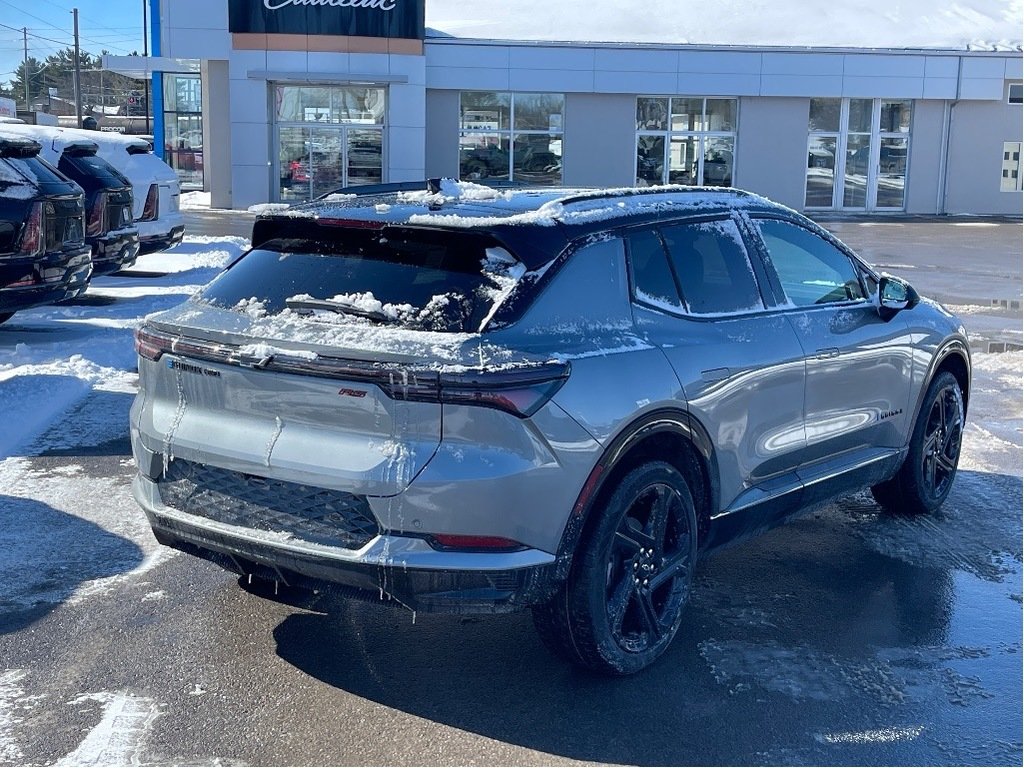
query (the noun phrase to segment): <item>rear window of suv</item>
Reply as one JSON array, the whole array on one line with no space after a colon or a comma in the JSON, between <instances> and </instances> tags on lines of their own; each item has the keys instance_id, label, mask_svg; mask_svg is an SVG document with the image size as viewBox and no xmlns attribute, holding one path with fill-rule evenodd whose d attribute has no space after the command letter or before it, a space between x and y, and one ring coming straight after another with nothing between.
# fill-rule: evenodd
<instances>
[{"instance_id":1,"label":"rear window of suv","mask_svg":"<svg viewBox=\"0 0 1024 768\"><path fill-rule=\"evenodd\" d=\"M68 180L50 165L37 157L7 157L0 161L6 164L29 182L36 182L41 184L60 183L66 184Z\"/></svg>"},{"instance_id":2,"label":"rear window of suv","mask_svg":"<svg viewBox=\"0 0 1024 768\"><path fill-rule=\"evenodd\" d=\"M234 310L273 314L288 311L309 316L313 321L369 323L432 331L470 333L482 331L515 290L526 268L494 239L483 235L390 228L380 231L349 230L327 242L304 240L272 240L244 255L201 292L199 300Z\"/></svg>"}]
</instances>

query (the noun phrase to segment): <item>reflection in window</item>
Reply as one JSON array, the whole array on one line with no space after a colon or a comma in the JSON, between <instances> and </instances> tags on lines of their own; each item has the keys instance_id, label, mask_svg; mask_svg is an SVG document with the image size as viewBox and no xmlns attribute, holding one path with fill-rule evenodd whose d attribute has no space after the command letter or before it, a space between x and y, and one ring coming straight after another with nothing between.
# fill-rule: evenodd
<instances>
[{"instance_id":1,"label":"reflection in window","mask_svg":"<svg viewBox=\"0 0 1024 768\"><path fill-rule=\"evenodd\" d=\"M896 101L889 101L883 100L881 104L880 121L880 132L885 133L909 133L911 127L912 101L908 100Z\"/></svg>"},{"instance_id":2,"label":"reflection in window","mask_svg":"<svg viewBox=\"0 0 1024 768\"><path fill-rule=\"evenodd\" d=\"M467 180L517 180L539 185L559 185L562 181L562 157L564 96L560 94L530 94L495 92L465 91L460 96L460 178Z\"/></svg>"},{"instance_id":3,"label":"reflection in window","mask_svg":"<svg viewBox=\"0 0 1024 768\"><path fill-rule=\"evenodd\" d=\"M662 232L688 311L694 314L717 314L747 312L761 309L763 305L740 232L732 220L725 219L663 228Z\"/></svg>"},{"instance_id":4,"label":"reflection in window","mask_svg":"<svg viewBox=\"0 0 1024 768\"><path fill-rule=\"evenodd\" d=\"M637 101L636 182L638 186L666 184L730 186L733 182L737 105L737 99L709 99L690 97L639 97Z\"/></svg>"},{"instance_id":5,"label":"reflection in window","mask_svg":"<svg viewBox=\"0 0 1024 768\"><path fill-rule=\"evenodd\" d=\"M809 125L809 132L838 132L840 127L841 99L812 98L810 102Z\"/></svg>"},{"instance_id":6,"label":"reflection in window","mask_svg":"<svg viewBox=\"0 0 1024 768\"><path fill-rule=\"evenodd\" d=\"M657 308L678 311L682 309L676 285L669 266L666 253L660 237L652 230L631 232L626 238L633 291L637 301Z\"/></svg>"},{"instance_id":7,"label":"reflection in window","mask_svg":"<svg viewBox=\"0 0 1024 768\"><path fill-rule=\"evenodd\" d=\"M182 188L188 190L202 189L204 182L202 104L202 87L200 77L195 75L164 74L163 79L164 115L163 159L177 174Z\"/></svg>"},{"instance_id":8,"label":"reflection in window","mask_svg":"<svg viewBox=\"0 0 1024 768\"><path fill-rule=\"evenodd\" d=\"M767 219L754 219L786 296L791 303L799 307L864 299L865 295L852 261L832 244L810 231L783 221Z\"/></svg>"},{"instance_id":9,"label":"reflection in window","mask_svg":"<svg viewBox=\"0 0 1024 768\"><path fill-rule=\"evenodd\" d=\"M276 86L274 92L277 122L298 123L344 124L350 123L383 124L386 102L384 89L363 87L295 86Z\"/></svg>"}]
</instances>

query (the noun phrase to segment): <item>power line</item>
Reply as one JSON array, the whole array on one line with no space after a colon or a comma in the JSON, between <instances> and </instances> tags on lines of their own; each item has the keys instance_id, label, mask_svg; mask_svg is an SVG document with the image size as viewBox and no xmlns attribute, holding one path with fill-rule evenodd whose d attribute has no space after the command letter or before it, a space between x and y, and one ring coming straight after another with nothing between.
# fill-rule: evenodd
<instances>
[{"instance_id":1,"label":"power line","mask_svg":"<svg viewBox=\"0 0 1024 768\"><path fill-rule=\"evenodd\" d=\"M60 45L68 45L67 41L61 41L39 35L35 33L29 32L27 34L31 37L59 44ZM19 33L23 33L23 29L0 23L0 27L2 27ZM0 0L0 2L5 2L5 0Z\"/></svg>"}]
</instances>

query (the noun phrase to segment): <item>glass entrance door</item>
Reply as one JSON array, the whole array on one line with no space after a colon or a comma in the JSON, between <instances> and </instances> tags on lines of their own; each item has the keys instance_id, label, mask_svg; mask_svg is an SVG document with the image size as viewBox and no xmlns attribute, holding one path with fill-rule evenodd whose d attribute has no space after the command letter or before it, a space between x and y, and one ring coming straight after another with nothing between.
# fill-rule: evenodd
<instances>
[{"instance_id":1,"label":"glass entrance door","mask_svg":"<svg viewBox=\"0 0 1024 768\"><path fill-rule=\"evenodd\" d=\"M852 99L812 99L809 126L805 205L809 209L880 210L904 210L912 105L910 100Z\"/></svg>"},{"instance_id":2,"label":"glass entrance door","mask_svg":"<svg viewBox=\"0 0 1024 768\"><path fill-rule=\"evenodd\" d=\"M379 88L274 86L277 120L274 133L277 150L278 199L285 202L310 200L346 186L381 183L383 179L383 127L385 112L385 91Z\"/></svg>"}]
</instances>

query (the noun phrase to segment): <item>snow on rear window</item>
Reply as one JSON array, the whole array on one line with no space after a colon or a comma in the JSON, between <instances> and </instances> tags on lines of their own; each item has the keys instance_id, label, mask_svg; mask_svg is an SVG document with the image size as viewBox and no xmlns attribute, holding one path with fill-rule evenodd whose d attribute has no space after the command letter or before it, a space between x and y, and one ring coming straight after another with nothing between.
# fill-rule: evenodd
<instances>
[{"instance_id":1,"label":"snow on rear window","mask_svg":"<svg viewBox=\"0 0 1024 768\"><path fill-rule=\"evenodd\" d=\"M285 252L263 248L252 251L219 276L201 295L202 300L257 319L287 312L321 324L366 326L376 324L450 333L477 333L484 330L516 289L527 270L508 250L492 245L493 239L471 235L452 237L451 233L378 233L356 232L344 234L352 239L315 250L308 246L324 244L276 242Z\"/></svg>"}]
</instances>

